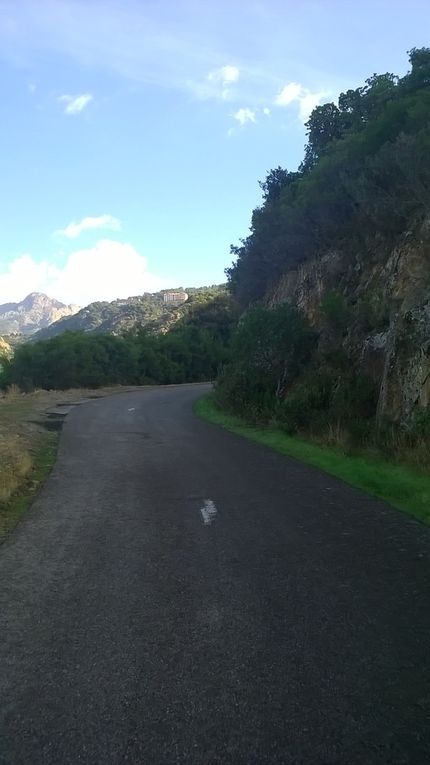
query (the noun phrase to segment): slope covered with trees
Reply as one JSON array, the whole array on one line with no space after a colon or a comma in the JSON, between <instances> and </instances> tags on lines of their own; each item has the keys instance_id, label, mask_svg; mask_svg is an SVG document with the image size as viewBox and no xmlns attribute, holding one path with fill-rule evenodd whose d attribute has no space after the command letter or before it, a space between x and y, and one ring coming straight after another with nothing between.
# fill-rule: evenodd
<instances>
[{"instance_id":1,"label":"slope covered with trees","mask_svg":"<svg viewBox=\"0 0 430 765\"><path fill-rule=\"evenodd\" d=\"M394 451L399 446L420 452L420 458L429 464L430 392L430 49L425 48L409 51L411 70L402 79L390 73L369 77L364 86L341 94L337 102L316 107L307 124L308 141L303 162L295 173L276 167L261 184L263 203L253 212L250 235L231 251L237 259L227 271L230 289L245 311L233 341L232 361L223 371L218 384L218 401L234 412L261 422L274 419L290 432L299 432L336 443L376 445Z\"/></svg>"},{"instance_id":2,"label":"slope covered with trees","mask_svg":"<svg viewBox=\"0 0 430 765\"><path fill-rule=\"evenodd\" d=\"M3 358L3 371L0 376L0 386L6 388L14 383L26 392L35 388L52 389L65 389L75 387L98 387L111 384L144 384L159 383L163 384L210 380L215 378L218 368L228 360L230 337L237 320L237 315L231 299L225 291L210 289L206 291L195 290L184 314L167 333L154 332L152 328L137 326L119 336L108 333L96 332L69 331L52 338L22 345L17 348L13 358Z\"/></svg>"},{"instance_id":3,"label":"slope covered with trees","mask_svg":"<svg viewBox=\"0 0 430 765\"><path fill-rule=\"evenodd\" d=\"M303 162L297 172L290 172L279 167L271 171L262 183L263 203L252 214L251 234L237 247L231 247L237 261L227 271L232 290L244 306L265 296L285 271L319 252L337 245L348 248L352 253L383 237L386 247L410 224L411 220L428 213L430 201L430 48L410 50L411 71L403 78L387 73L370 77L362 87L340 94L337 104L329 103L314 109L307 124L308 141Z\"/></svg>"},{"instance_id":4,"label":"slope covered with trees","mask_svg":"<svg viewBox=\"0 0 430 765\"><path fill-rule=\"evenodd\" d=\"M204 302L219 294L225 293L225 286L215 285L210 287L192 288L185 289L190 298L183 304L165 303L163 297L165 293L172 290L164 290L157 293L148 293L123 299L118 299L110 302L104 301L94 302L81 309L72 316L68 316L51 324L38 332L33 336L32 341L44 340L61 334L66 331L74 331L108 333L120 335L137 327L145 327L152 332L165 332L177 321L183 316L187 314L191 306L196 302Z\"/></svg>"}]
</instances>

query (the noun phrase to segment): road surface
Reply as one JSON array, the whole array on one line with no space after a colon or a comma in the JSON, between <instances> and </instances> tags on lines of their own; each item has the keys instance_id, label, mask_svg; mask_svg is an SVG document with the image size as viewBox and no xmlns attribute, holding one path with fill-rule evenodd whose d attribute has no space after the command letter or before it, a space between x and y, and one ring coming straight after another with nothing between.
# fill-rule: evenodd
<instances>
[{"instance_id":1,"label":"road surface","mask_svg":"<svg viewBox=\"0 0 430 765\"><path fill-rule=\"evenodd\" d=\"M153 765L193 764L401 765L430 763L430 530L335 479L197 419L191 405L206 387L180 386L117 395L79 406L67 417L56 467L29 514L0 550L0 762L4 765L123 764Z\"/></svg>"}]
</instances>

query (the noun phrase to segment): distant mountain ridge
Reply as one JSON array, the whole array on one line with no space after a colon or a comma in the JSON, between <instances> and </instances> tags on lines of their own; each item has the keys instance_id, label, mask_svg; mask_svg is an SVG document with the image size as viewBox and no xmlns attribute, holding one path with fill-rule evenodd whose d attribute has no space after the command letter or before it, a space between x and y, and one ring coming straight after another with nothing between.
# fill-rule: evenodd
<instances>
[{"instance_id":1,"label":"distant mountain ridge","mask_svg":"<svg viewBox=\"0 0 430 765\"><path fill-rule=\"evenodd\" d=\"M32 336L33 341L48 339L56 336L66 331L103 332L119 335L136 327L143 327L154 333L164 333L180 318L185 314L191 304L209 299L225 290L224 286L215 285L211 287L189 288L185 290L188 297L187 301L179 304L165 301L164 295L178 290L165 290L155 293L145 293L139 296L134 296L124 299L118 299L111 302L93 302L72 315L64 317L42 329Z\"/></svg>"},{"instance_id":2,"label":"distant mountain ridge","mask_svg":"<svg viewBox=\"0 0 430 765\"><path fill-rule=\"evenodd\" d=\"M53 299L42 293L32 292L22 302L11 302L0 305L0 335L19 335L28 336L67 316L71 316L80 310L80 306L66 305L57 300Z\"/></svg>"}]
</instances>

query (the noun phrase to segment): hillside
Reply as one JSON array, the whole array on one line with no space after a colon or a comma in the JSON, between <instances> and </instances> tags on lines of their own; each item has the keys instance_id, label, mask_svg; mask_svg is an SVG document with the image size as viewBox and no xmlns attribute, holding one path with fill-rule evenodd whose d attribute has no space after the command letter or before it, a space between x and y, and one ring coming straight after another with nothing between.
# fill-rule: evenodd
<instances>
[{"instance_id":1,"label":"hillside","mask_svg":"<svg viewBox=\"0 0 430 765\"><path fill-rule=\"evenodd\" d=\"M413 450L420 441L427 463L430 423L430 49L410 50L411 71L401 79L390 73L371 76L362 87L340 94L338 101L315 108L307 124L308 138L304 161L296 173L276 167L261 184L263 195L262 205L253 211L250 235L231 251L237 258L229 270L229 287L247 313L239 328L233 364L224 373L220 388L220 399L234 411L263 419L275 416L291 432L303 432L333 440L374 444L396 451L396 443Z\"/></svg>"},{"instance_id":2,"label":"hillside","mask_svg":"<svg viewBox=\"0 0 430 765\"><path fill-rule=\"evenodd\" d=\"M148 331L148 327L155 329L154 324L134 324L131 331L120 333L101 331L64 331L48 339L23 343L16 349L12 358L4 362L0 371L0 390L16 384L26 393L35 389L66 389L76 387L96 388L111 384L166 384L214 380L220 367L228 361L230 339L238 318L236 307L225 288L213 287L190 290L188 302L164 315L164 329L168 320L174 320L174 324L165 332L159 323L158 331Z\"/></svg>"},{"instance_id":3,"label":"hillside","mask_svg":"<svg viewBox=\"0 0 430 765\"><path fill-rule=\"evenodd\" d=\"M187 312L192 304L209 298L225 291L225 287L220 286L193 288L186 288L189 297L186 303L176 304L164 303L163 294L171 290L164 290L157 293L150 293L109 302L95 302L80 310L72 316L65 317L36 333L33 337L34 341L42 340L57 336L66 331L75 331L105 333L120 335L137 327L145 327L150 331L157 333L166 331Z\"/></svg>"},{"instance_id":4,"label":"hillside","mask_svg":"<svg viewBox=\"0 0 430 765\"><path fill-rule=\"evenodd\" d=\"M0 335L28 336L67 316L71 316L79 310L78 306L70 305L66 305L41 293L34 292L28 295L23 301L16 303L12 302L0 305Z\"/></svg>"}]
</instances>

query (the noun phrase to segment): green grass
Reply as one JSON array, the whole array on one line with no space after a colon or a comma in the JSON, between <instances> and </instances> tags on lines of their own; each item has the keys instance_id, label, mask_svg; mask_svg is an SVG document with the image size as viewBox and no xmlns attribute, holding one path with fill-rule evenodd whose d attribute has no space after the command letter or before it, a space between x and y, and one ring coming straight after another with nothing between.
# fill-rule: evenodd
<instances>
[{"instance_id":1,"label":"green grass","mask_svg":"<svg viewBox=\"0 0 430 765\"><path fill-rule=\"evenodd\" d=\"M8 501L0 504L0 544L7 535L16 525L21 517L27 510L46 479L54 464L56 459L59 437L59 433L54 433L50 432L45 434L41 440L33 455L33 466L26 479Z\"/></svg>"},{"instance_id":2,"label":"green grass","mask_svg":"<svg viewBox=\"0 0 430 765\"><path fill-rule=\"evenodd\" d=\"M430 524L430 476L405 466L396 464L379 458L362 455L348 455L327 447L320 446L295 436L289 436L279 429L255 427L247 424L242 420L223 411L218 407L212 395L207 395L198 400L195 406L195 411L201 418L268 447L276 451L317 467L370 494L386 501L396 508L412 515L423 522Z\"/></svg>"}]
</instances>

